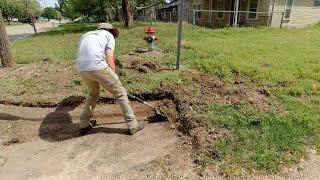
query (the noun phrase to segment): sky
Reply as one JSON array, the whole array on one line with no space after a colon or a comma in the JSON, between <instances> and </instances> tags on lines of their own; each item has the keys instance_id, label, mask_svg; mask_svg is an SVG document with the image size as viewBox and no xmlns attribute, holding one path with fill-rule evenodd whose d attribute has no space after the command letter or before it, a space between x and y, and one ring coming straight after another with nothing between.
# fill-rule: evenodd
<instances>
[{"instance_id":1,"label":"sky","mask_svg":"<svg viewBox=\"0 0 320 180\"><path fill-rule=\"evenodd\" d=\"M55 5L57 2L57 0L40 0L40 3L41 7L55 7Z\"/></svg>"}]
</instances>

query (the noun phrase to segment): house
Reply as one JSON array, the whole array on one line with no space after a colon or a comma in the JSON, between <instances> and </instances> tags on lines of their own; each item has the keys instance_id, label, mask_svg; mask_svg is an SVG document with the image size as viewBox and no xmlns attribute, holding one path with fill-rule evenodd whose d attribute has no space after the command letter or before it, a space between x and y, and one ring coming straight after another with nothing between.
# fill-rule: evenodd
<instances>
[{"instance_id":1,"label":"house","mask_svg":"<svg viewBox=\"0 0 320 180\"><path fill-rule=\"evenodd\" d=\"M136 7L135 8L134 19L140 21L150 21L154 20L156 15L155 6L156 5L152 4L150 5L140 5Z\"/></svg>"},{"instance_id":2,"label":"house","mask_svg":"<svg viewBox=\"0 0 320 180\"><path fill-rule=\"evenodd\" d=\"M197 25L214 27L237 26L260 26L283 27L302 27L319 23L320 21L320 0L188 0L188 20L189 22Z\"/></svg>"},{"instance_id":3,"label":"house","mask_svg":"<svg viewBox=\"0 0 320 180\"><path fill-rule=\"evenodd\" d=\"M135 9L134 14L134 18L139 21L145 21L158 20L162 20L165 18L161 18L164 16L160 14L163 11L160 9L168 4L166 1L157 1L157 3L155 4L143 5L145 4L137 4L139 5L134 8Z\"/></svg>"},{"instance_id":4,"label":"house","mask_svg":"<svg viewBox=\"0 0 320 180\"><path fill-rule=\"evenodd\" d=\"M180 0L173 0L167 3L158 4L156 8L157 12L157 19L162 21L169 22L174 22L178 21L178 11L180 3ZM187 0L182 0L184 3L183 11L183 15L185 22L188 18L188 6Z\"/></svg>"}]
</instances>

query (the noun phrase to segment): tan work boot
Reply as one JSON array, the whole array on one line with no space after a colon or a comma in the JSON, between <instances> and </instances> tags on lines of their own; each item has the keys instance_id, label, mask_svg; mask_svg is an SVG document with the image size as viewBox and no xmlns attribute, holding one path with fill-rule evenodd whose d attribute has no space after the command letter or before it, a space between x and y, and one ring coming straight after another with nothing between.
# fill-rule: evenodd
<instances>
[{"instance_id":1,"label":"tan work boot","mask_svg":"<svg viewBox=\"0 0 320 180\"><path fill-rule=\"evenodd\" d=\"M129 135L133 135L139 131L140 131L145 128L145 124L144 120L140 120L142 121L138 121L138 123L137 127L130 129L128 129L128 133Z\"/></svg>"},{"instance_id":2,"label":"tan work boot","mask_svg":"<svg viewBox=\"0 0 320 180\"><path fill-rule=\"evenodd\" d=\"M84 128L80 128L79 131L79 136L83 136L89 133L90 130L95 126L96 126L97 123L96 120L91 120L88 127Z\"/></svg>"}]
</instances>

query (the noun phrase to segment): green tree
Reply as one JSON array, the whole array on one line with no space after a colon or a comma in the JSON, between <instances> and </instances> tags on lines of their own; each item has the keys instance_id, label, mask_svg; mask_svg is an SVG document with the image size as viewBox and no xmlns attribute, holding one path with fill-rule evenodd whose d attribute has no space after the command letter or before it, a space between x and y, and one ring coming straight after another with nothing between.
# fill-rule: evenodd
<instances>
[{"instance_id":1,"label":"green tree","mask_svg":"<svg viewBox=\"0 0 320 180\"><path fill-rule=\"evenodd\" d=\"M55 9L51 7L48 7L44 9L42 15L42 16L47 18L49 22L50 19L52 19L56 18L57 14L58 11Z\"/></svg>"},{"instance_id":2,"label":"green tree","mask_svg":"<svg viewBox=\"0 0 320 180\"><path fill-rule=\"evenodd\" d=\"M76 4L77 2L70 0L58 0L58 4L56 4L56 9L60 12L62 16L69 18L73 21L75 19L81 16L81 14L76 10L77 4Z\"/></svg>"},{"instance_id":3,"label":"green tree","mask_svg":"<svg viewBox=\"0 0 320 180\"><path fill-rule=\"evenodd\" d=\"M0 8L3 14L3 17L10 23L12 17L20 17L23 11L23 9L20 4L18 4L11 0L0 0Z\"/></svg>"},{"instance_id":4,"label":"green tree","mask_svg":"<svg viewBox=\"0 0 320 180\"><path fill-rule=\"evenodd\" d=\"M40 4L38 0L16 0L18 1L22 4L24 5L24 9L23 9L25 13L29 15L34 17L36 16L40 16L41 14L41 9Z\"/></svg>"}]
</instances>

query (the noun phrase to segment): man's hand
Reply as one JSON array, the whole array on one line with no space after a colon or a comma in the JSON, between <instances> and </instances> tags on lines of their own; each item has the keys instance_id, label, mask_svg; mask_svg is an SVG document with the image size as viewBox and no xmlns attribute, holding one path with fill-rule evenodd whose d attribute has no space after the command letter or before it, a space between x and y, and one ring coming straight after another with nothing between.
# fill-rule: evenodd
<instances>
[{"instance_id":1,"label":"man's hand","mask_svg":"<svg viewBox=\"0 0 320 180\"><path fill-rule=\"evenodd\" d=\"M106 53L105 51L106 55L106 61L110 68L115 72L115 68L114 57L114 50L107 48Z\"/></svg>"}]
</instances>

